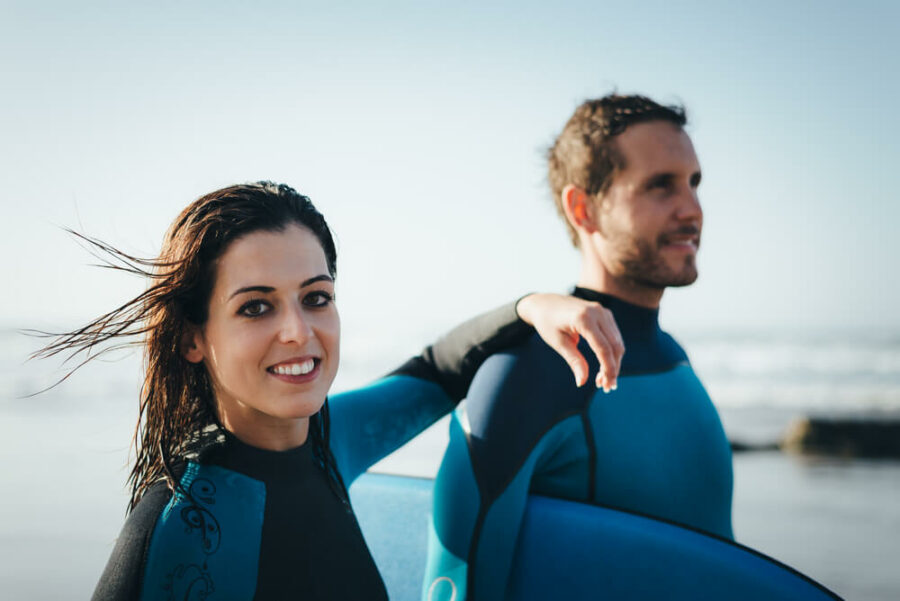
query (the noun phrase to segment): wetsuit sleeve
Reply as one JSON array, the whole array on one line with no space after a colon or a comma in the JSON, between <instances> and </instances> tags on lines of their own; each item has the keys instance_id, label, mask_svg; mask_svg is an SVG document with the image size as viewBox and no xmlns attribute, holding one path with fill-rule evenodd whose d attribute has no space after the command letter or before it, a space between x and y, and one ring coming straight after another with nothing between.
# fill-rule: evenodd
<instances>
[{"instance_id":1,"label":"wetsuit sleeve","mask_svg":"<svg viewBox=\"0 0 900 601\"><path fill-rule=\"evenodd\" d=\"M111 555L92 597L92 601L131 601L140 599L147 554L157 520L171 496L165 484L157 484L147 492L127 519L117 540Z\"/></svg>"},{"instance_id":2,"label":"wetsuit sleeve","mask_svg":"<svg viewBox=\"0 0 900 601\"><path fill-rule=\"evenodd\" d=\"M331 417L331 447L343 478L348 485L371 465L398 448L451 410L466 394L473 377L480 366L491 354L528 338L535 331L518 317L515 309L516 301L479 316L460 325L385 377L366 387L334 395L329 401Z\"/></svg>"},{"instance_id":3,"label":"wetsuit sleeve","mask_svg":"<svg viewBox=\"0 0 900 601\"><path fill-rule=\"evenodd\" d=\"M436 383L452 398L457 402L465 398L471 383L478 369L490 355L524 342L534 333L534 329L519 318L516 310L517 300L480 315L458 326L424 349L421 354L409 360L388 375L405 375Z\"/></svg>"}]
</instances>

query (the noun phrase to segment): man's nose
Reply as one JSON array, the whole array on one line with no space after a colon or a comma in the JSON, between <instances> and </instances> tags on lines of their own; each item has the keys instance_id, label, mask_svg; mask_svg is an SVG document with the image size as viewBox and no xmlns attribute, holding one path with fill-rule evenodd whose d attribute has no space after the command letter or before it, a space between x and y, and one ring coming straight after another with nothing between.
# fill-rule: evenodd
<instances>
[{"instance_id":1,"label":"man's nose","mask_svg":"<svg viewBox=\"0 0 900 601\"><path fill-rule=\"evenodd\" d=\"M702 209L700 203L697 189L693 187L689 187L681 191L679 195L678 203L676 211L676 216L679 221L702 221Z\"/></svg>"},{"instance_id":2,"label":"man's nose","mask_svg":"<svg viewBox=\"0 0 900 601\"><path fill-rule=\"evenodd\" d=\"M311 325L302 307L299 303L295 303L283 312L281 318L279 336L280 341L286 343L294 342L302 344L311 338L313 334Z\"/></svg>"}]
</instances>

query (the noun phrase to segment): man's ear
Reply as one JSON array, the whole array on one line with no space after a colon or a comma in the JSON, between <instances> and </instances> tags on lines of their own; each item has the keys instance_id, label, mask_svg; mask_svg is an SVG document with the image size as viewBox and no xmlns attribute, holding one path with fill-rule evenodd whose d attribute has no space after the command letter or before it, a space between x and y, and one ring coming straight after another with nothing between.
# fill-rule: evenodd
<instances>
[{"instance_id":1,"label":"man's ear","mask_svg":"<svg viewBox=\"0 0 900 601\"><path fill-rule=\"evenodd\" d=\"M595 206L592 198L581 187L570 184L564 187L561 193L562 206L567 220L576 232L590 234L596 231L597 227L594 217Z\"/></svg>"},{"instance_id":2,"label":"man's ear","mask_svg":"<svg viewBox=\"0 0 900 601\"><path fill-rule=\"evenodd\" d=\"M181 345L181 351L183 356L191 363L199 363L203 361L204 357L202 335L200 328L196 326L189 325L182 336Z\"/></svg>"}]
</instances>

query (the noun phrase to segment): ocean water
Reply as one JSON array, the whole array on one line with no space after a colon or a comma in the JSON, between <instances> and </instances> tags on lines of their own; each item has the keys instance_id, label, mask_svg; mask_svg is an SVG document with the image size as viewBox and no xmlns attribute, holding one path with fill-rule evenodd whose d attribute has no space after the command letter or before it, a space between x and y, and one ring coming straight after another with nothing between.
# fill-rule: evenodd
<instances>
[{"instance_id":1,"label":"ocean water","mask_svg":"<svg viewBox=\"0 0 900 601\"><path fill-rule=\"evenodd\" d=\"M22 398L49 385L64 374L53 361L22 362L36 342L9 331L0 333L0 458L4 493L0 498L0 599L87 599L108 557L124 517L130 441L136 415L141 361L133 354L86 367L62 385L32 398ZM794 456L776 452L753 452L735 455L734 523L737 540L791 565L850 600L900 599L900 576L895 569L900 558L900 461L835 459ZM807 414L895 416L900 409L900 337L881 333L864 336L778 336L697 335L680 337L720 411L731 438L754 442L775 441L793 417ZM446 440L446 419L373 468L381 472L434 475ZM345 337L342 367L335 389L345 389L368 381L406 357L402 348L373 352L373 342L357 343Z\"/></svg>"}]
</instances>

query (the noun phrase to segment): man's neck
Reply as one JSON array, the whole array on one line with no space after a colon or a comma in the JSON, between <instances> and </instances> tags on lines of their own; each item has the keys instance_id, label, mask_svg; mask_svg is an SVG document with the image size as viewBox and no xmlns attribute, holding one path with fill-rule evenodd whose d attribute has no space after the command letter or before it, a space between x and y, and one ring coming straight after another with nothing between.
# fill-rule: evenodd
<instances>
[{"instance_id":1,"label":"man's neck","mask_svg":"<svg viewBox=\"0 0 900 601\"><path fill-rule=\"evenodd\" d=\"M663 295L664 289L648 287L624 278L618 278L609 273L599 260L583 254L580 277L577 286L592 289L615 297L632 304L648 308L658 309Z\"/></svg>"}]
</instances>

